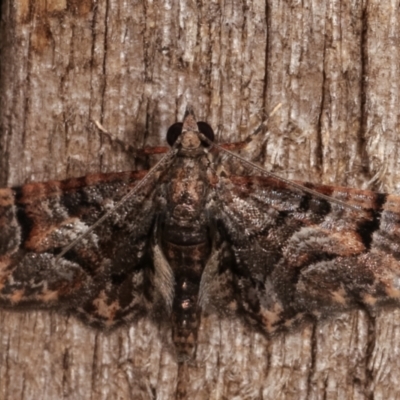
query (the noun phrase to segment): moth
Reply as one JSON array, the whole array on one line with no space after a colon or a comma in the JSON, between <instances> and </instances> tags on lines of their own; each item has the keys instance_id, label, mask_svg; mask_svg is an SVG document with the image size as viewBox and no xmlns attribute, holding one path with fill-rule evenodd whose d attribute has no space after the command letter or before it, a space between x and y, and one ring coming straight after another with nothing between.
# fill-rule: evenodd
<instances>
[{"instance_id":1,"label":"moth","mask_svg":"<svg viewBox=\"0 0 400 400\"><path fill-rule=\"evenodd\" d=\"M212 129L207 123L196 123L193 111L189 107L182 123L174 124L166 136L172 148L151 170L90 175L66 180L27 184L20 187L0 189L0 303L2 307L21 308L56 308L71 312L92 326L102 329L111 329L122 324L128 324L144 316L169 321L178 359L185 360L195 357L198 326L202 313L215 313L225 317L242 318L251 326L269 336L294 328L307 319L318 319L335 312L361 307L373 312L377 307L400 304L400 197L355 189L288 181L267 172L253 164L236 158L229 150L214 143Z\"/></svg>"}]
</instances>

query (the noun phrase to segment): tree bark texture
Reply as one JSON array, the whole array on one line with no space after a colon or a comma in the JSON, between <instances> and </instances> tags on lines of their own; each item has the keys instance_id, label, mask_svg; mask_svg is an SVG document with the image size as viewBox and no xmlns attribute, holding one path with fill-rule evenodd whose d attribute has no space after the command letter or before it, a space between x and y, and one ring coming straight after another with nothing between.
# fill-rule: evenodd
<instances>
[{"instance_id":1,"label":"tree bark texture","mask_svg":"<svg viewBox=\"0 0 400 400\"><path fill-rule=\"evenodd\" d=\"M207 120L216 130L219 142L243 140L265 114L281 103L281 107L270 121L266 138L264 167L287 178L390 192L400 191L398 138L399 118L400 13L398 0L280 0L123 1L119 0L5 0L1 1L0 50L0 185L5 186L85 175L92 172L107 172L141 168L142 164L105 139L92 124L95 119L123 141L137 146L164 144L167 126L180 119L188 102L194 106L199 120ZM339 315L270 340L235 320L221 320L213 316L202 319L196 362L188 366L186 386L189 399L400 399L400 310L383 310L372 316L361 310ZM71 316L45 311L16 312L1 310L0 315L0 399L174 399L178 368L171 351L170 331L145 319L107 334L88 327Z\"/></svg>"}]
</instances>

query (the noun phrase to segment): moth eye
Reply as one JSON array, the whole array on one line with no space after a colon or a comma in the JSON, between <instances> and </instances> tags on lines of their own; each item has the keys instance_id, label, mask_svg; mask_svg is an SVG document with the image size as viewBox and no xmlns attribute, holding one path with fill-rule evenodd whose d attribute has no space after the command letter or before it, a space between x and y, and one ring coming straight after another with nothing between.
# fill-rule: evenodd
<instances>
[{"instance_id":1,"label":"moth eye","mask_svg":"<svg viewBox=\"0 0 400 400\"><path fill-rule=\"evenodd\" d=\"M200 121L200 122L197 123L199 131L205 135L209 140L214 141L215 136L214 133L213 129L211 127L208 123Z\"/></svg>"},{"instance_id":2,"label":"moth eye","mask_svg":"<svg viewBox=\"0 0 400 400\"><path fill-rule=\"evenodd\" d=\"M179 122L174 124L170 126L167 132L167 136L166 138L167 142L171 147L175 143L182 131L183 123ZM199 131L205 135L209 140L213 141L215 136L213 130L209 124L201 121L197 123Z\"/></svg>"},{"instance_id":3,"label":"moth eye","mask_svg":"<svg viewBox=\"0 0 400 400\"><path fill-rule=\"evenodd\" d=\"M174 144L181 133L182 131L183 123L179 122L180 123L175 123L169 127L168 131L167 132L167 136L166 138L167 142L171 147Z\"/></svg>"}]
</instances>

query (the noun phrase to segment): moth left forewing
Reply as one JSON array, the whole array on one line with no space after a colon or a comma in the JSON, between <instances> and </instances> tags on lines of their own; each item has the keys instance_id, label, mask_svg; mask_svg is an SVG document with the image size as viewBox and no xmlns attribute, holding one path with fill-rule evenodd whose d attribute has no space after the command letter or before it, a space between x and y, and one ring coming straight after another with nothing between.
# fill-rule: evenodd
<instances>
[{"instance_id":1,"label":"moth left forewing","mask_svg":"<svg viewBox=\"0 0 400 400\"><path fill-rule=\"evenodd\" d=\"M317 315L323 315L332 311L344 310L359 306L363 303L362 291L369 291L373 280L373 272L361 260L366 255L370 255L373 247L373 234L379 227L379 216L384 200L384 196L372 192L346 188L323 186L315 186L314 189L323 193L327 193L334 198L346 202L350 207L355 205L356 209L332 203L329 212L321 223L298 231L289 240L285 248L282 266L276 274L275 279L280 279L290 271L295 271L293 275L296 279L295 285L292 289L294 308L298 308Z\"/></svg>"},{"instance_id":2,"label":"moth left forewing","mask_svg":"<svg viewBox=\"0 0 400 400\"><path fill-rule=\"evenodd\" d=\"M275 290L272 286L267 289L269 282L269 277L282 256L282 245L293 232L300 226L301 222L294 217L288 223L284 224L285 215L291 210L297 210L301 202L301 196L297 193L290 190L284 191L280 181L253 177L245 177L232 176L220 178L216 188L219 212L216 216L221 237L227 243L232 254L230 268L232 285L234 289L232 295L232 304L237 304L238 312L252 325L259 325L263 330L268 332L272 331L271 321L277 318L272 314L283 307L277 304ZM267 317L260 314L260 306L271 315Z\"/></svg>"},{"instance_id":3,"label":"moth left forewing","mask_svg":"<svg viewBox=\"0 0 400 400\"><path fill-rule=\"evenodd\" d=\"M399 303L399 285L400 271L399 258L393 250L393 245L397 246L398 238L396 234L399 229L399 215L397 205L393 210L390 203L397 204L400 200L396 195L387 197L369 192L365 192L370 199L370 210L365 212L373 214L371 219L356 219L353 214L353 225L356 229L348 229L341 242L335 240L341 253L330 260L322 260L303 269L299 278L297 286L298 301L314 313L328 313L333 310L348 309L354 307L364 307L372 312L379 306ZM354 240L357 234L360 240ZM361 191L359 195L364 195Z\"/></svg>"},{"instance_id":4,"label":"moth left forewing","mask_svg":"<svg viewBox=\"0 0 400 400\"><path fill-rule=\"evenodd\" d=\"M348 207L300 191L274 178L250 176L244 177L231 176L219 179L218 195L225 200L220 202L221 211L218 217L222 233L231 244L235 259L234 280L238 288L238 302L243 305L245 318L270 333L286 328L300 321L307 315L321 316L333 311L343 310L362 305L369 307L387 302L398 295L398 262L393 255L398 229L398 197L389 197L387 203L385 196L368 191L320 185L304 184L315 191L346 203Z\"/></svg>"}]
</instances>

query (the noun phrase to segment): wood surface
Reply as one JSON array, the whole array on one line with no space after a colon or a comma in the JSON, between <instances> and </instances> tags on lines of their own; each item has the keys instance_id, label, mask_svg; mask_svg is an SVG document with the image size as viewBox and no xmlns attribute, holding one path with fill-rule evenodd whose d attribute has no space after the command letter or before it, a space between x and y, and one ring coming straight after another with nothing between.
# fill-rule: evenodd
<instances>
[{"instance_id":1,"label":"wood surface","mask_svg":"<svg viewBox=\"0 0 400 400\"><path fill-rule=\"evenodd\" d=\"M92 124L96 119L121 140L138 147L164 144L167 126L180 119L188 102L194 106L199 120L207 120L215 128L219 142L243 140L263 116L281 102L282 106L271 120L266 134L264 167L287 178L395 193L400 191L398 136L399 118L400 13L398 0L211 1L31 0L0 1L0 185L5 186L105 172L141 168L144 164L109 143ZM400 399L400 310L386 310L370 316L362 310L340 315L271 340L235 320L220 320L212 315L202 321L196 363L188 366L186 387L189 399ZM107 334L89 328L72 317L52 311L18 312L1 310L0 315L0 399L174 399L178 368L173 356L168 330L145 320Z\"/></svg>"}]
</instances>

